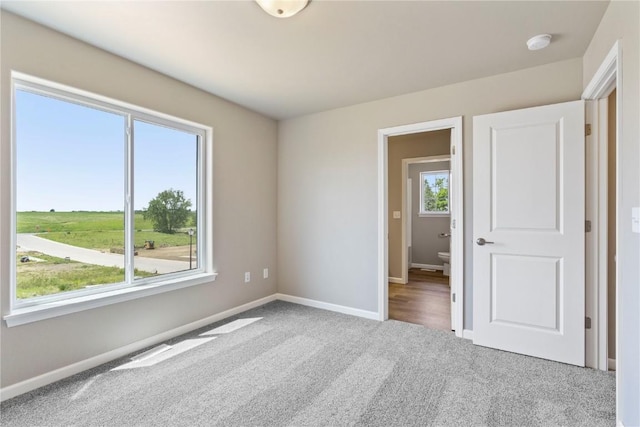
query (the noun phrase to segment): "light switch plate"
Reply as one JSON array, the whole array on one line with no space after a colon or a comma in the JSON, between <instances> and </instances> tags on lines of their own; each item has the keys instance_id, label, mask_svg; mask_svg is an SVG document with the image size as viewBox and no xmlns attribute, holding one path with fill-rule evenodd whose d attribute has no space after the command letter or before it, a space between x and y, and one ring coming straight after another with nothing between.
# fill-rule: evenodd
<instances>
[{"instance_id":1,"label":"light switch plate","mask_svg":"<svg viewBox=\"0 0 640 427\"><path fill-rule=\"evenodd\" d=\"M393 211L393 219L400 219L401 217L401 211Z\"/></svg>"},{"instance_id":2,"label":"light switch plate","mask_svg":"<svg viewBox=\"0 0 640 427\"><path fill-rule=\"evenodd\" d=\"M640 207L633 207L632 210L632 232L636 233L640 233Z\"/></svg>"}]
</instances>

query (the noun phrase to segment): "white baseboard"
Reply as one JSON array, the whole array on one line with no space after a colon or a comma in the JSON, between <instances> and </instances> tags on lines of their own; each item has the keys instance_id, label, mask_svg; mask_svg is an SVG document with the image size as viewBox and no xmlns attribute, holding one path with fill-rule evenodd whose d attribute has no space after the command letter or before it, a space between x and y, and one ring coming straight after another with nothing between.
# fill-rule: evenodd
<instances>
[{"instance_id":1,"label":"white baseboard","mask_svg":"<svg viewBox=\"0 0 640 427\"><path fill-rule=\"evenodd\" d=\"M609 358L608 361L608 370L616 371L616 359L613 359Z\"/></svg>"},{"instance_id":2,"label":"white baseboard","mask_svg":"<svg viewBox=\"0 0 640 427\"><path fill-rule=\"evenodd\" d=\"M402 278L392 277L388 277L388 282L392 283L403 284L404 284L404 282Z\"/></svg>"},{"instance_id":3,"label":"white baseboard","mask_svg":"<svg viewBox=\"0 0 640 427\"><path fill-rule=\"evenodd\" d=\"M473 340L473 330L463 329L462 337L465 339L472 340Z\"/></svg>"},{"instance_id":4,"label":"white baseboard","mask_svg":"<svg viewBox=\"0 0 640 427\"><path fill-rule=\"evenodd\" d=\"M445 266L441 265L424 264L418 263L411 263L411 267L414 268L423 268L437 270L443 270Z\"/></svg>"},{"instance_id":5,"label":"white baseboard","mask_svg":"<svg viewBox=\"0 0 640 427\"><path fill-rule=\"evenodd\" d=\"M624 427L624 425L618 418L616 421L616 427Z\"/></svg>"},{"instance_id":6,"label":"white baseboard","mask_svg":"<svg viewBox=\"0 0 640 427\"><path fill-rule=\"evenodd\" d=\"M379 316L378 312L375 312L344 306L334 304L310 299L279 293L275 295L278 300L294 303L311 307L318 308L341 313L374 320L379 320Z\"/></svg>"},{"instance_id":7,"label":"white baseboard","mask_svg":"<svg viewBox=\"0 0 640 427\"><path fill-rule=\"evenodd\" d=\"M276 294L274 294L242 305L205 318L156 335L107 352L43 374L0 389L0 402L11 398L87 370L145 348L197 329L270 302L276 300Z\"/></svg>"}]
</instances>

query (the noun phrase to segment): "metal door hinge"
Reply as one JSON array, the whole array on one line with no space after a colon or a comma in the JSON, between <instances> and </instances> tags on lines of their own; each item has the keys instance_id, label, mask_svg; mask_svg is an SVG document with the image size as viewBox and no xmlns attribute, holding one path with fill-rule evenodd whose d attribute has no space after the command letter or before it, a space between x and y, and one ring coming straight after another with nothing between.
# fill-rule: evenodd
<instances>
[{"instance_id":1,"label":"metal door hinge","mask_svg":"<svg viewBox=\"0 0 640 427\"><path fill-rule=\"evenodd\" d=\"M585 329L591 329L591 318L589 317L585 317Z\"/></svg>"},{"instance_id":2,"label":"metal door hinge","mask_svg":"<svg viewBox=\"0 0 640 427\"><path fill-rule=\"evenodd\" d=\"M591 222L590 220L586 220L585 223L585 232L591 232L592 228Z\"/></svg>"},{"instance_id":3,"label":"metal door hinge","mask_svg":"<svg viewBox=\"0 0 640 427\"><path fill-rule=\"evenodd\" d=\"M451 154L454 155L456 154L455 145L451 147Z\"/></svg>"},{"instance_id":4,"label":"metal door hinge","mask_svg":"<svg viewBox=\"0 0 640 427\"><path fill-rule=\"evenodd\" d=\"M454 302L456 302L456 294L454 293L452 293L452 302L456 303Z\"/></svg>"},{"instance_id":5,"label":"metal door hinge","mask_svg":"<svg viewBox=\"0 0 640 427\"><path fill-rule=\"evenodd\" d=\"M590 136L592 132L591 128L591 124L585 124L585 134L586 136Z\"/></svg>"}]
</instances>

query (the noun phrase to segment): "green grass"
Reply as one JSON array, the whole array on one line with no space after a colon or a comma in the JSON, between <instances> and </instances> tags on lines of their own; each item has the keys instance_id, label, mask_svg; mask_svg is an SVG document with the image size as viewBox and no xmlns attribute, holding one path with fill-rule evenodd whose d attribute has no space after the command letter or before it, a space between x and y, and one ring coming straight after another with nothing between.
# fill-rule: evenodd
<instances>
[{"instance_id":1,"label":"green grass","mask_svg":"<svg viewBox=\"0 0 640 427\"><path fill-rule=\"evenodd\" d=\"M120 283L124 281L124 269L113 267L106 267L70 261L36 252L28 252L29 257L36 257L44 261L36 262L21 263L18 256L17 265L17 287L16 291L18 300L39 296L55 294L84 288L88 286ZM134 274L138 277L147 277L154 274L136 270Z\"/></svg>"},{"instance_id":2,"label":"green grass","mask_svg":"<svg viewBox=\"0 0 640 427\"><path fill-rule=\"evenodd\" d=\"M17 233L35 233L41 237L62 243L84 248L108 251L112 248L124 248L124 212L91 212L78 211L74 212L17 212ZM146 240L154 240L156 248L163 247L189 245L189 236L184 232L177 232L173 234L168 234L152 231L154 225L149 221L143 219L142 213L136 213L134 219L135 232L134 237L134 246L138 248L143 247ZM195 246L196 240L194 235L193 243Z\"/></svg>"},{"instance_id":3,"label":"green grass","mask_svg":"<svg viewBox=\"0 0 640 427\"><path fill-rule=\"evenodd\" d=\"M121 229L120 231L95 231L65 232L57 232L38 234L38 236L62 243L84 248L108 251L112 248L124 248L124 233ZM172 246L178 246L189 245L189 236L185 233L166 234L152 231L136 231L134 234L134 247L141 248L146 240L153 240L156 248ZM196 240L194 235L193 243L195 246Z\"/></svg>"},{"instance_id":4,"label":"green grass","mask_svg":"<svg viewBox=\"0 0 640 427\"><path fill-rule=\"evenodd\" d=\"M124 229L124 212L101 212L76 211L72 212L17 212L17 233L26 233L63 232L72 231L115 231ZM148 230L152 230L153 226L152 222L148 220L144 220L142 213L135 213L134 222L135 229Z\"/></svg>"}]
</instances>

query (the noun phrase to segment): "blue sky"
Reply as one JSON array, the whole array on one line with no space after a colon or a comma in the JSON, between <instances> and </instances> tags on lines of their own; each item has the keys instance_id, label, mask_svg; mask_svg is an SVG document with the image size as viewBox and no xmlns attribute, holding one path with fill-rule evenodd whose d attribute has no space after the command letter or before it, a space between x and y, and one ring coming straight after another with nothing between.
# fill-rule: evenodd
<instances>
[{"instance_id":1,"label":"blue sky","mask_svg":"<svg viewBox=\"0 0 640 427\"><path fill-rule=\"evenodd\" d=\"M436 179L441 178L445 178L445 187L448 183L449 175L448 171L441 172L436 174L435 171L430 171L423 175L425 181L435 192L435 183Z\"/></svg>"},{"instance_id":2,"label":"blue sky","mask_svg":"<svg viewBox=\"0 0 640 427\"><path fill-rule=\"evenodd\" d=\"M70 211L74 210L107 211L124 210L125 128L126 118L122 116L19 90L16 93L17 211ZM196 200L196 135L143 122L134 122L135 145L134 188L136 210L142 209L160 192L170 188L184 191L186 198L191 199L194 209Z\"/></svg>"}]
</instances>

